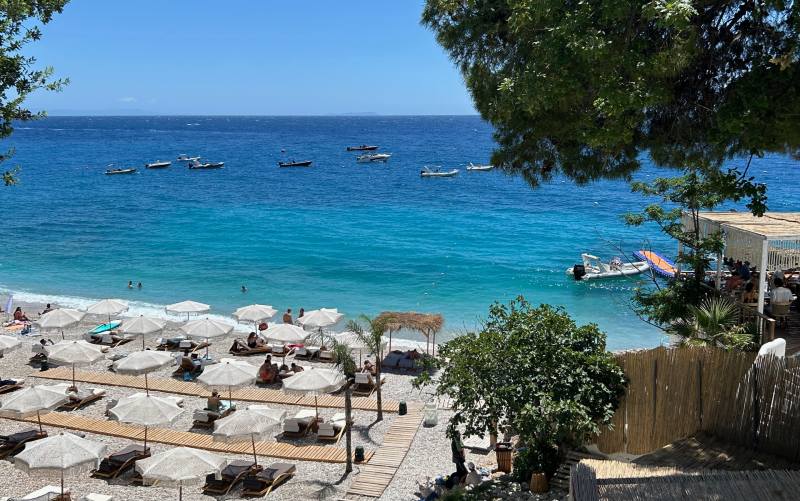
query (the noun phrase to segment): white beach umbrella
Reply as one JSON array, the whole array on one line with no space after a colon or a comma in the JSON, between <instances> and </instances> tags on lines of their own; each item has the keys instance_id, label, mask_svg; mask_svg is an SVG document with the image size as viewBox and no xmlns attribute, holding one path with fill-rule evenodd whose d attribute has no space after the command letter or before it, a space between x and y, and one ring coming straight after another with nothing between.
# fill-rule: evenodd
<instances>
[{"instance_id":1,"label":"white beach umbrella","mask_svg":"<svg viewBox=\"0 0 800 501\"><path fill-rule=\"evenodd\" d=\"M272 318L278 311L269 305L254 304L238 308L232 315L240 322L245 321L254 322L255 326L255 331L258 332L258 323Z\"/></svg>"},{"instance_id":2,"label":"white beach umbrella","mask_svg":"<svg viewBox=\"0 0 800 501\"><path fill-rule=\"evenodd\" d=\"M254 461L257 466L257 459L255 443L256 438L261 440L274 431L276 427L280 426L286 415L286 411L256 405L244 410L240 410L214 422L213 440L228 443L233 443L250 440L252 445Z\"/></svg>"},{"instance_id":3,"label":"white beach umbrella","mask_svg":"<svg viewBox=\"0 0 800 501\"><path fill-rule=\"evenodd\" d=\"M114 407L109 410L113 417L122 422L144 426L144 448L147 448L147 427L170 424L184 411L171 400L146 394L138 393L128 397L121 398Z\"/></svg>"},{"instance_id":4,"label":"white beach umbrella","mask_svg":"<svg viewBox=\"0 0 800 501\"><path fill-rule=\"evenodd\" d=\"M187 313L187 321L189 318L189 314L194 313L204 313L210 311L210 305L189 300L171 304L166 307L166 312L181 313Z\"/></svg>"},{"instance_id":5,"label":"white beach umbrella","mask_svg":"<svg viewBox=\"0 0 800 501\"><path fill-rule=\"evenodd\" d=\"M48 412L62 405L67 401L66 388L63 386L50 386L39 385L26 388L7 396L0 401L0 416L15 418L24 418L36 414L40 432L43 431L41 421L40 414Z\"/></svg>"},{"instance_id":6,"label":"white beach umbrella","mask_svg":"<svg viewBox=\"0 0 800 501\"><path fill-rule=\"evenodd\" d=\"M313 395L315 398L315 409L318 417L318 412L317 397L337 390L341 388L345 381L343 374L339 371L328 369L324 369L310 368L283 380L282 383L282 388L284 392L292 394Z\"/></svg>"},{"instance_id":7,"label":"white beach umbrella","mask_svg":"<svg viewBox=\"0 0 800 501\"><path fill-rule=\"evenodd\" d=\"M0 335L0 355L4 354L8 352L12 351L20 346L20 340L12 336Z\"/></svg>"},{"instance_id":8,"label":"white beach umbrella","mask_svg":"<svg viewBox=\"0 0 800 501\"><path fill-rule=\"evenodd\" d=\"M22 452L15 456L14 461L15 467L29 474L40 474L48 476L57 475L61 477L61 496L64 497L64 477L79 475L97 469L106 451L106 445L79 437L70 433L58 433L60 434L27 443Z\"/></svg>"},{"instance_id":9,"label":"white beach umbrella","mask_svg":"<svg viewBox=\"0 0 800 501\"><path fill-rule=\"evenodd\" d=\"M36 322L40 329L45 330L60 330L63 340L64 336L63 330L73 327L79 324L85 315L85 313L77 310L60 308L43 314Z\"/></svg>"},{"instance_id":10,"label":"white beach umbrella","mask_svg":"<svg viewBox=\"0 0 800 501\"><path fill-rule=\"evenodd\" d=\"M322 329L333 325L340 321L344 316L335 309L320 308L322 309L307 312L301 317L298 318L298 322L305 327Z\"/></svg>"},{"instance_id":11,"label":"white beach umbrella","mask_svg":"<svg viewBox=\"0 0 800 501\"><path fill-rule=\"evenodd\" d=\"M342 332L334 334L333 337L337 343L347 345L351 351L359 350L359 367L361 364L363 350L370 349L355 332L349 331Z\"/></svg>"},{"instance_id":12,"label":"white beach umbrella","mask_svg":"<svg viewBox=\"0 0 800 501\"><path fill-rule=\"evenodd\" d=\"M133 352L125 357L113 363L113 368L117 373L129 375L145 375L146 393L149 394L149 386L147 377L148 373L157 370L173 363L174 359L172 355L166 352L149 350Z\"/></svg>"},{"instance_id":13,"label":"white beach umbrella","mask_svg":"<svg viewBox=\"0 0 800 501\"><path fill-rule=\"evenodd\" d=\"M258 368L246 362L236 361L228 359L224 359L219 363L207 367L196 380L210 390L228 389L230 401L232 398L232 390L238 388L249 385L254 383L258 373Z\"/></svg>"},{"instance_id":14,"label":"white beach umbrella","mask_svg":"<svg viewBox=\"0 0 800 501\"><path fill-rule=\"evenodd\" d=\"M129 307L127 302L115 299L105 299L91 305L87 308L86 312L90 314L103 315L107 315L110 323L111 316L115 316L127 311Z\"/></svg>"},{"instance_id":15,"label":"white beach umbrella","mask_svg":"<svg viewBox=\"0 0 800 501\"><path fill-rule=\"evenodd\" d=\"M136 461L135 468L142 476L144 480L151 483L157 482L161 485L171 485L179 487L179 500L182 499L182 487L204 482L206 475L213 474L220 479L222 469L226 466L227 461L224 457L202 450L185 447L175 447L146 459Z\"/></svg>"},{"instance_id":16,"label":"white beach umbrella","mask_svg":"<svg viewBox=\"0 0 800 501\"><path fill-rule=\"evenodd\" d=\"M105 357L101 347L83 340L73 340L71 341L61 341L53 345L47 346L45 349L48 359L58 363L72 364L73 387L75 387L75 367L89 365Z\"/></svg>"},{"instance_id":17,"label":"white beach umbrella","mask_svg":"<svg viewBox=\"0 0 800 501\"><path fill-rule=\"evenodd\" d=\"M126 320L122 323L119 330L124 335L129 337L138 336L142 336L142 347L144 350L144 337L147 335L153 335L162 332L166 326L166 321L159 319L143 316L136 317Z\"/></svg>"},{"instance_id":18,"label":"white beach umbrella","mask_svg":"<svg viewBox=\"0 0 800 501\"><path fill-rule=\"evenodd\" d=\"M225 336L231 333L233 329L233 325L207 318L187 321L180 329L183 332L189 337L210 339L211 338Z\"/></svg>"},{"instance_id":19,"label":"white beach umbrella","mask_svg":"<svg viewBox=\"0 0 800 501\"><path fill-rule=\"evenodd\" d=\"M300 327L290 324L274 324L265 331L261 333L261 336L267 340L289 344L303 343L308 335L309 334Z\"/></svg>"}]
</instances>

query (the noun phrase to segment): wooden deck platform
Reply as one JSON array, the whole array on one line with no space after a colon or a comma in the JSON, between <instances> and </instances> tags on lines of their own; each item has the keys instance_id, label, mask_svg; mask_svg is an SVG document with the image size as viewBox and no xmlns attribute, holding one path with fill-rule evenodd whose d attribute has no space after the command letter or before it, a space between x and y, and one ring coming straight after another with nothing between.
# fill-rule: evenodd
<instances>
[{"instance_id":1,"label":"wooden deck platform","mask_svg":"<svg viewBox=\"0 0 800 501\"><path fill-rule=\"evenodd\" d=\"M144 428L112 421L94 419L67 413L51 412L40 416L43 425L127 439L134 441L144 440ZM223 453L252 454L252 445L250 441L231 444L214 441L211 435L153 427L148 429L147 441L169 445L190 447ZM346 449L333 446L309 445L301 446L285 443L256 441L256 451L258 455L290 460L327 462L328 463L344 463L346 459ZM36 416L17 420L36 424ZM373 452L366 452L364 460L368 461L372 456Z\"/></svg>"},{"instance_id":2,"label":"wooden deck platform","mask_svg":"<svg viewBox=\"0 0 800 501\"><path fill-rule=\"evenodd\" d=\"M281 391L263 388L247 388L233 391L232 400L260 403L270 403L311 407L315 405L314 397L293 395L287 394ZM141 390L145 390L145 381L143 376L128 376L107 372L76 370L75 375L76 381L90 384L133 388ZM198 383L180 381L172 378L148 378L149 389L153 391L206 398L210 396L210 392ZM72 381L72 369L67 367L58 367L46 371L35 373L34 377L56 380L67 381ZM352 397L352 409L368 411L377 411L377 399L368 397ZM344 398L340 396L328 395L317 397L317 406L325 408L344 408ZM398 412L400 402L384 399L382 403L384 412ZM408 406L410 410L415 407L415 403L409 402Z\"/></svg>"},{"instance_id":3,"label":"wooden deck platform","mask_svg":"<svg viewBox=\"0 0 800 501\"><path fill-rule=\"evenodd\" d=\"M403 416L398 416L391 425L386 433L382 444L367 463L359 467L360 471L351 484L345 497L362 496L379 498L391 482L397 470L404 460L422 421L422 411L414 410Z\"/></svg>"}]
</instances>

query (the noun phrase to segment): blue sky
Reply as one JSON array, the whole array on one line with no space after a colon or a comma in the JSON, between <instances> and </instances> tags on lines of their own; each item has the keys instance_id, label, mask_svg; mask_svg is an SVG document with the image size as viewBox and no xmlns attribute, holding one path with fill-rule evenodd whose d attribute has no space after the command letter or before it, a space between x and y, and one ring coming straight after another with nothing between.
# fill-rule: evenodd
<instances>
[{"instance_id":1,"label":"blue sky","mask_svg":"<svg viewBox=\"0 0 800 501\"><path fill-rule=\"evenodd\" d=\"M74 0L43 31L43 39L25 49L43 65L53 66L58 76L70 77L71 83L61 94L40 92L30 97L30 106L57 114L96 114L123 113L156 114L320 115L364 112L386 114L475 114L474 109L459 73L435 41L433 34L419 24L423 0L332 1L328 0L225 0L138 0L134 2L99 0Z\"/></svg>"}]
</instances>

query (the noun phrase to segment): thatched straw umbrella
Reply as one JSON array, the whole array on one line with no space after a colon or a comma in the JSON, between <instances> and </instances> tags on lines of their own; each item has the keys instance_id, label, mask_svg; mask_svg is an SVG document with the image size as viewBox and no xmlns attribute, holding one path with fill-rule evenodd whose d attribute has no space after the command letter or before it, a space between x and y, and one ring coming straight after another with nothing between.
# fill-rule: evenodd
<instances>
[{"instance_id":1,"label":"thatched straw umbrella","mask_svg":"<svg viewBox=\"0 0 800 501\"><path fill-rule=\"evenodd\" d=\"M435 335L443 327L443 318L441 314L428 314L412 312L391 312L387 311L380 314L375 318L375 322L383 322L389 333L389 351L391 351L391 342L393 333L402 329L416 330L426 337L426 353L429 353L429 346L432 340L433 352L435 356Z\"/></svg>"}]
</instances>

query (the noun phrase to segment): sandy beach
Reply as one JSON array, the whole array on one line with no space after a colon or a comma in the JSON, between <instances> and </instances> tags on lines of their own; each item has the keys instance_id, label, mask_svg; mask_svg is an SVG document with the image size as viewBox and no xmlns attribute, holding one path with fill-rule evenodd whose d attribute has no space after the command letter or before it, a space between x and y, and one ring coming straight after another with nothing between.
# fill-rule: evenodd
<instances>
[{"instance_id":1,"label":"sandy beach","mask_svg":"<svg viewBox=\"0 0 800 501\"><path fill-rule=\"evenodd\" d=\"M438 426L427 428L421 425L409 452L381 499L414 499L418 480L454 471L450 456L450 444L444 432L450 411L440 409ZM344 476L344 464L294 461L297 465L297 474L290 481L276 489L269 495L269 499L342 499L359 470L358 464L351 475ZM88 474L66 480L65 484L71 491L74 500L90 493L113 495L115 500L157 500L177 498L177 489L154 487L135 487L130 485L131 472L110 481L91 478ZM25 378L25 385L50 385L59 382L37 377L39 364L30 364L31 345L39 342L40 336L21 336L22 346L0 358L0 375L4 378ZM375 451L381 446L384 435L396 417L394 413L384 413L384 421L376 422L374 412L353 410L353 446L363 446L366 451ZM58 479L26 474L16 469L11 461L3 459L0 463L0 494L7 496L21 496L47 485L58 485ZM383 399L388 400L404 400L410 402L432 401L433 395L413 389L411 383L414 374L389 372L383 387ZM71 413L75 415L105 420L107 402L139 391L130 388L90 385L78 382L79 387L99 387L106 391L106 397ZM205 407L205 399L197 397L184 397L184 412L169 428L188 432L192 426L192 411ZM111 363L108 357L141 349L140 339L110 349L103 360L81 370L106 372ZM216 360L230 356L228 350L234 338L242 334L234 332L230 337L215 340L208 353ZM109 453L132 444L129 440L86 433L87 438L107 444ZM104 320L88 316L80 326L65 332L66 339L81 339L84 332ZM4 435L31 428L31 424L0 418L0 432ZM212 499L201 493L201 485L184 488L184 499ZM168 367L150 374L150 378L169 378L175 367ZM469 460L485 465L493 460L487 456L470 454ZM316 437L311 433L308 438L292 440L288 442L297 445L313 444ZM22 304L23 309L30 313L41 311L43 304ZM170 323L163 335L168 336L178 333L178 324ZM287 460L259 456L261 465ZM153 442L151 451L156 454L170 447ZM264 360L261 356L246 357L246 361L258 366ZM59 332L45 332L43 337L57 341L61 338ZM303 366L331 367L331 364L298 361ZM240 488L219 499L240 499ZM320 409L320 415L325 418L342 409ZM275 408L283 408L292 413L300 407L269 404ZM45 427L50 436L65 430ZM225 455L230 459L251 459L251 456ZM155 338L146 338L146 346L155 347ZM192 429L196 433L211 433L203 430ZM269 388L278 389L280 384L272 384ZM344 447L344 438L337 446ZM291 363L293 357L287 357L287 363Z\"/></svg>"}]
</instances>

